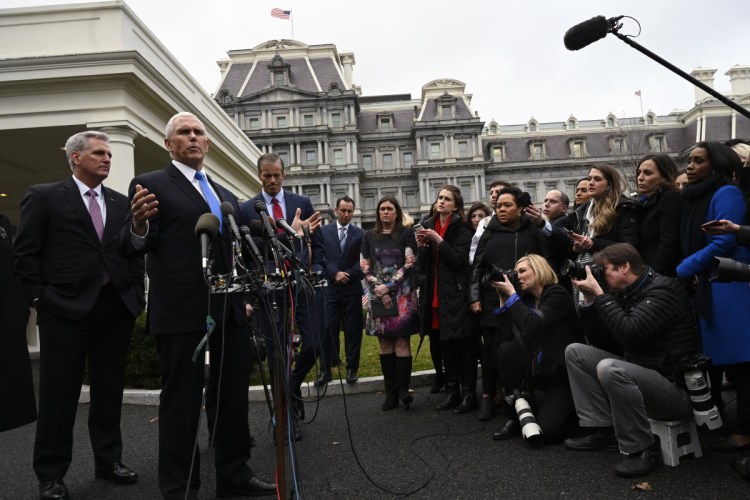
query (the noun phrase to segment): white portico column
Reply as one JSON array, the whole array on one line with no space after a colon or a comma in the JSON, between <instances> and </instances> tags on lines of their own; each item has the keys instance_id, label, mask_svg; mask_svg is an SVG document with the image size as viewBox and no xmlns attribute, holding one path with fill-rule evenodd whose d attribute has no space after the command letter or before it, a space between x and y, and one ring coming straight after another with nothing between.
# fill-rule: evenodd
<instances>
[{"instance_id":1,"label":"white portico column","mask_svg":"<svg viewBox=\"0 0 750 500\"><path fill-rule=\"evenodd\" d=\"M112 154L112 161L109 176L105 181L104 185L123 194L127 194L130 183L135 176L134 163L134 139L138 133L131 129L123 127L100 127L97 129L109 135L110 141L110 147Z\"/></svg>"}]
</instances>

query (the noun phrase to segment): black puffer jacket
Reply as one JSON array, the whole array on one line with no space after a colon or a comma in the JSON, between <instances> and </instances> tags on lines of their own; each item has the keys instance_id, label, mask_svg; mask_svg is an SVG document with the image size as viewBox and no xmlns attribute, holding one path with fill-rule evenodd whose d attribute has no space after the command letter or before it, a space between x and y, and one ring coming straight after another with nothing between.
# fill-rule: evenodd
<instances>
[{"instance_id":1,"label":"black puffer jacket","mask_svg":"<svg viewBox=\"0 0 750 500\"><path fill-rule=\"evenodd\" d=\"M690 299L682 284L675 279L661 276L648 267L646 272L621 295L604 294L595 298L594 307L582 308L582 318L585 324L585 330L590 339L596 335L603 336L609 335L625 349L624 358L628 361L657 371L673 381L682 382L681 372L678 367L678 360L699 353L699 340L696 322Z\"/></svg>"},{"instance_id":2,"label":"black puffer jacket","mask_svg":"<svg viewBox=\"0 0 750 500\"><path fill-rule=\"evenodd\" d=\"M534 224L530 223L526 216L522 215L520 226L515 230L501 224L499 220L493 217L487 226L478 244L472 268L470 288L470 302L481 301L482 312L480 318L480 325L489 328L497 328L498 323L493 311L500 305L497 293L493 288L490 281L485 280L486 274L491 265L504 270L512 270L520 257L531 253L541 255L549 260L551 255L550 246L548 240Z\"/></svg>"},{"instance_id":3,"label":"black puffer jacket","mask_svg":"<svg viewBox=\"0 0 750 500\"><path fill-rule=\"evenodd\" d=\"M468 259L472 233L470 226L454 213L445 231L442 243L436 247L432 243L426 250L421 250L417 262L421 286L420 295L420 315L423 334L429 331L432 321L432 305L435 275L435 259L437 255L438 295L438 309L440 341L448 341L460 339L471 336L470 312L468 299L469 283L469 274ZM425 228L435 230L435 222L431 219L423 223Z\"/></svg>"}]
</instances>

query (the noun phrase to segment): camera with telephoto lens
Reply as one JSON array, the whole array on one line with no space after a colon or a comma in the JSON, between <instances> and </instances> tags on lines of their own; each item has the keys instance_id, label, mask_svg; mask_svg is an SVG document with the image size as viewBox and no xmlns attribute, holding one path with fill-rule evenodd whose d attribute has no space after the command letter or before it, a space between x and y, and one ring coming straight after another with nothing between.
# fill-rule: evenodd
<instances>
[{"instance_id":1,"label":"camera with telephoto lens","mask_svg":"<svg viewBox=\"0 0 750 500\"><path fill-rule=\"evenodd\" d=\"M498 267L492 264L488 264L486 267L483 281L491 286L493 281L504 281L505 276L517 289L518 275L516 271L512 269L507 270Z\"/></svg>"},{"instance_id":2,"label":"camera with telephoto lens","mask_svg":"<svg viewBox=\"0 0 750 500\"><path fill-rule=\"evenodd\" d=\"M709 281L722 283L735 282L750 282L750 264L737 261L729 258L721 257L714 257L714 261L710 272Z\"/></svg>"},{"instance_id":3,"label":"camera with telephoto lens","mask_svg":"<svg viewBox=\"0 0 750 500\"><path fill-rule=\"evenodd\" d=\"M540 427L536 421L527 398L527 394L516 389L513 394L506 397L506 404L514 407L518 417L521 429L521 433L525 441L532 447L537 447L543 444L542 432Z\"/></svg>"},{"instance_id":4,"label":"camera with telephoto lens","mask_svg":"<svg viewBox=\"0 0 750 500\"><path fill-rule=\"evenodd\" d=\"M723 424L721 416L711 397L711 384L707 373L711 365L711 361L709 357L699 354L692 356L692 357L680 360L680 366L692 404L695 421L698 426L705 424L709 429L714 430L720 428Z\"/></svg>"},{"instance_id":5,"label":"camera with telephoto lens","mask_svg":"<svg viewBox=\"0 0 750 500\"><path fill-rule=\"evenodd\" d=\"M592 274L597 281L601 282L603 278L603 272L604 270L602 266L595 264L591 261L583 262L580 263L569 259L567 259L561 264L560 273L563 276L578 280L583 280L587 278L586 270L586 266L590 267Z\"/></svg>"}]
</instances>

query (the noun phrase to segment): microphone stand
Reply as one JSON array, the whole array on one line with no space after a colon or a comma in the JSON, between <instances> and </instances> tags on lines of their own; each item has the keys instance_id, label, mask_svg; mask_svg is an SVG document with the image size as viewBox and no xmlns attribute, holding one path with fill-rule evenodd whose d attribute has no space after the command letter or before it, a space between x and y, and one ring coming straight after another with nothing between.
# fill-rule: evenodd
<instances>
[{"instance_id":1,"label":"microphone stand","mask_svg":"<svg viewBox=\"0 0 750 500\"><path fill-rule=\"evenodd\" d=\"M728 106L741 114L747 118L750 118L750 111L749 111L693 77L654 53L634 41L629 37L618 33L623 24L619 24L609 30L613 35L640 52L683 78Z\"/></svg>"}]
</instances>

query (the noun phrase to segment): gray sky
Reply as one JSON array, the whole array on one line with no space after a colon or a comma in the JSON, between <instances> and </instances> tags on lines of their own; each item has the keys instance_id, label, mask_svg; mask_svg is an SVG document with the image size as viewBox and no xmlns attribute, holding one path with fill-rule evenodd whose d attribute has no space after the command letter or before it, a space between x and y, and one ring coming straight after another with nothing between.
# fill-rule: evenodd
<instances>
[{"instance_id":1,"label":"gray sky","mask_svg":"<svg viewBox=\"0 0 750 500\"><path fill-rule=\"evenodd\" d=\"M354 79L366 95L408 93L418 99L423 84L445 76L463 81L473 96L472 107L486 123L493 118L502 124L525 123L533 115L538 121L564 121L571 113L579 119L604 118L610 111L619 116L639 116L640 102L634 91L641 89L644 112L650 109L659 114L691 107L695 98L692 85L611 35L575 53L563 47L563 34L570 27L596 15L631 15L641 23L642 33L637 42L689 73L698 66L717 68L715 89L727 94L730 83L724 73L734 64L750 64L750 27L747 22L750 5L746 0L544 0L495 1L393 0L125 0L135 13L210 94L216 91L219 83L218 61L230 50L251 48L270 39L292 38L307 44L331 43L355 54ZM55 0L0 0L0 8L67 3ZM272 18L269 11L275 7L292 10L293 22ZM626 19L622 34L637 34L637 24Z\"/></svg>"}]
</instances>

